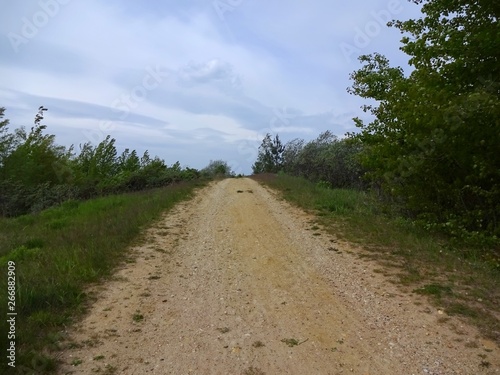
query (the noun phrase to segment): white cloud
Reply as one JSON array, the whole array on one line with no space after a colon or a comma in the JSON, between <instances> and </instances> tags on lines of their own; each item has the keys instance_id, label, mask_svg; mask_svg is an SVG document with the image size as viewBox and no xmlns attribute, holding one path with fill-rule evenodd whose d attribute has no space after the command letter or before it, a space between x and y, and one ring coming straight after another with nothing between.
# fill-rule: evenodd
<instances>
[{"instance_id":1,"label":"white cloud","mask_svg":"<svg viewBox=\"0 0 500 375\"><path fill-rule=\"evenodd\" d=\"M141 151L147 148L161 157L202 168L211 159L229 158L248 173L262 136L268 131L279 132L285 138L314 138L322 131L329 129L339 135L354 130L351 117L364 115L358 108L362 101L347 94L348 74L359 66L346 59L340 47L342 43L353 44L357 30L363 30L374 18L373 12L382 12L399 0L359 0L354 3L341 3L324 0L258 3L245 0L234 4L220 18L211 1L202 0L137 2L130 0L97 1L28 0L21 2L10 2L0 17L1 48L0 71L0 106L5 106L13 127L30 124L39 105L50 107L46 117L49 128L63 144L77 144L91 135L97 140L109 131L119 145ZM359 52L383 51L401 64L397 31L381 28ZM398 18L418 17L416 6L400 0L403 8ZM33 30L26 25L40 16L40 12L47 12L47 22ZM14 33L26 39L15 51L9 37ZM40 4L60 4L51 10ZM288 117L277 115L285 107Z\"/></svg>"}]
</instances>

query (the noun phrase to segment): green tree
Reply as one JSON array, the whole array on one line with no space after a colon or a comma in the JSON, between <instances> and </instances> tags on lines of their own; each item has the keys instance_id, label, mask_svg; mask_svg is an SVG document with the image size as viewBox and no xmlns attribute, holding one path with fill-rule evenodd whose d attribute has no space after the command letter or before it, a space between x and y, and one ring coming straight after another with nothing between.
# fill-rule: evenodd
<instances>
[{"instance_id":1,"label":"green tree","mask_svg":"<svg viewBox=\"0 0 500 375\"><path fill-rule=\"evenodd\" d=\"M42 106L36 115L34 125L28 133L25 128L17 128L13 134L7 133L4 121L1 139L2 151L0 169L0 213L4 216L13 216L33 211L38 211L75 196L76 192L69 184L72 178L72 171L67 167L72 154L72 147L67 151L65 147L55 144L55 135L45 134L46 126L41 124L44 117L44 112L48 110Z\"/></svg>"},{"instance_id":2,"label":"green tree","mask_svg":"<svg viewBox=\"0 0 500 375\"><path fill-rule=\"evenodd\" d=\"M299 155L301 154L304 147L305 141L302 139L296 138L286 143L284 148L283 155L283 170L287 173L294 175L300 175Z\"/></svg>"},{"instance_id":3,"label":"green tree","mask_svg":"<svg viewBox=\"0 0 500 375\"><path fill-rule=\"evenodd\" d=\"M123 172L135 172L141 168L141 161L137 155L137 152L134 150L130 151L127 147L118 158L117 161L119 170Z\"/></svg>"},{"instance_id":4,"label":"green tree","mask_svg":"<svg viewBox=\"0 0 500 375\"><path fill-rule=\"evenodd\" d=\"M0 168L3 166L3 162L5 158L9 155L12 150L14 146L14 135L8 132L9 119L5 119L6 120L0 121ZM0 120L4 118L5 108L0 106Z\"/></svg>"},{"instance_id":5,"label":"green tree","mask_svg":"<svg viewBox=\"0 0 500 375\"><path fill-rule=\"evenodd\" d=\"M367 124L359 119L354 119L361 132L353 136L364 144L363 161L373 179L382 185L386 191L402 202L416 215L434 223L441 223L455 232L476 231L499 235L500 193L500 154L497 149L500 142L499 70L500 44L498 19L500 8L494 1L437 0L413 1L422 4L423 18L416 20L390 22L404 33L402 50L410 56L409 63L415 68L406 78L401 68L390 66L386 58L378 54L359 57L364 67L350 75L354 82L349 91L364 98L377 100L377 105L368 105L363 108L375 116L375 120Z\"/></svg>"},{"instance_id":6,"label":"green tree","mask_svg":"<svg viewBox=\"0 0 500 375\"><path fill-rule=\"evenodd\" d=\"M226 161L220 160L211 160L207 166L201 170L201 173L206 176L211 177L215 177L219 176L228 177L233 175L231 168Z\"/></svg>"},{"instance_id":7,"label":"green tree","mask_svg":"<svg viewBox=\"0 0 500 375\"><path fill-rule=\"evenodd\" d=\"M88 181L93 181L97 183L113 176L119 171L119 160L117 157L117 152L115 146L115 140L109 135L94 148L89 141L80 147L80 153L76 158L75 163L82 179Z\"/></svg>"},{"instance_id":8,"label":"green tree","mask_svg":"<svg viewBox=\"0 0 500 375\"><path fill-rule=\"evenodd\" d=\"M276 173L282 169L283 163L283 154L285 147L282 143L278 134L273 139L269 133L267 133L260 146L256 162L252 165L253 172L254 174L263 173Z\"/></svg>"},{"instance_id":9,"label":"green tree","mask_svg":"<svg viewBox=\"0 0 500 375\"><path fill-rule=\"evenodd\" d=\"M55 135L45 134L47 126L40 123L43 118L43 112L48 109L40 107L35 119L35 123L28 134L24 128L17 129L14 136L6 134L2 136L2 140L6 139L4 146L9 152L4 154L2 162L1 174L4 179L18 182L25 186L34 186L41 183L58 184L66 181L60 181L61 176L58 170L54 166L60 164L65 164L70 155L71 151L68 152L65 147L61 146L55 144Z\"/></svg>"},{"instance_id":10,"label":"green tree","mask_svg":"<svg viewBox=\"0 0 500 375\"><path fill-rule=\"evenodd\" d=\"M344 139L340 140L328 130L319 135L316 139L306 143L302 140L296 139L289 142L285 145L285 149L283 153L283 170L290 174L304 177L312 181L318 182L320 181L327 182L329 186L339 188L362 188L363 184L362 179L363 171L359 163L356 158L359 153L361 148L359 143L352 142Z\"/></svg>"}]
</instances>

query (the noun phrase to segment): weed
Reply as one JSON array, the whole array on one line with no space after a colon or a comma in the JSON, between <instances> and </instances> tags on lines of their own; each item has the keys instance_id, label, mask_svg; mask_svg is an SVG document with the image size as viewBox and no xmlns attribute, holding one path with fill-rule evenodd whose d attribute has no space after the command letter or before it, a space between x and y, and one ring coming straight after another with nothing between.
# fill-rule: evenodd
<instances>
[{"instance_id":1,"label":"weed","mask_svg":"<svg viewBox=\"0 0 500 375\"><path fill-rule=\"evenodd\" d=\"M101 342L98 335L93 335L91 338L86 340L82 341L82 344L89 347L95 347L101 343Z\"/></svg>"},{"instance_id":2,"label":"weed","mask_svg":"<svg viewBox=\"0 0 500 375\"><path fill-rule=\"evenodd\" d=\"M289 339L282 339L281 342L283 342L288 345L286 346L292 347L300 345L305 342L309 340L307 339L306 339L302 341L296 340L298 339L291 338Z\"/></svg>"},{"instance_id":3,"label":"weed","mask_svg":"<svg viewBox=\"0 0 500 375\"><path fill-rule=\"evenodd\" d=\"M136 312L136 314L135 312L132 318L135 323L140 322L144 320L144 316L138 312Z\"/></svg>"},{"instance_id":4,"label":"weed","mask_svg":"<svg viewBox=\"0 0 500 375\"><path fill-rule=\"evenodd\" d=\"M220 327L222 328L217 328L217 332L218 330L219 332L224 334L230 331L231 330L227 327Z\"/></svg>"},{"instance_id":5,"label":"weed","mask_svg":"<svg viewBox=\"0 0 500 375\"><path fill-rule=\"evenodd\" d=\"M103 359L106 357L103 355L97 355L99 356L95 356L93 359L93 360L98 361Z\"/></svg>"},{"instance_id":6,"label":"weed","mask_svg":"<svg viewBox=\"0 0 500 375\"><path fill-rule=\"evenodd\" d=\"M75 358L71 363L72 366L77 366L83 363L83 360Z\"/></svg>"},{"instance_id":7,"label":"weed","mask_svg":"<svg viewBox=\"0 0 500 375\"><path fill-rule=\"evenodd\" d=\"M251 345L256 348L264 347L265 345L262 341L258 340L256 341Z\"/></svg>"},{"instance_id":8,"label":"weed","mask_svg":"<svg viewBox=\"0 0 500 375\"><path fill-rule=\"evenodd\" d=\"M450 315L460 315L474 318L478 315L477 311L464 304L460 303L451 303L446 309L447 314Z\"/></svg>"},{"instance_id":9,"label":"weed","mask_svg":"<svg viewBox=\"0 0 500 375\"><path fill-rule=\"evenodd\" d=\"M79 349L83 347L83 345L75 342L71 342L67 344L67 348L70 349Z\"/></svg>"},{"instance_id":10,"label":"weed","mask_svg":"<svg viewBox=\"0 0 500 375\"><path fill-rule=\"evenodd\" d=\"M491 365L491 363L487 361L483 360L482 360L479 366L482 368L489 368Z\"/></svg>"},{"instance_id":11,"label":"weed","mask_svg":"<svg viewBox=\"0 0 500 375\"><path fill-rule=\"evenodd\" d=\"M117 367L109 364L106 364L105 366L105 370L104 374L107 375L112 375L116 373L118 369Z\"/></svg>"}]
</instances>

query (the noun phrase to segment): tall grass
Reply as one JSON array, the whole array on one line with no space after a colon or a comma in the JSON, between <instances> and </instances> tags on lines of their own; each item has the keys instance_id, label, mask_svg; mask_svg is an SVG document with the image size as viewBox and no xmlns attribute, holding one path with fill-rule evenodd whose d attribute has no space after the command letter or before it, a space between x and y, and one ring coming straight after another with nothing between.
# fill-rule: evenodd
<instances>
[{"instance_id":1,"label":"tall grass","mask_svg":"<svg viewBox=\"0 0 500 375\"><path fill-rule=\"evenodd\" d=\"M57 365L50 352L57 349L61 329L83 310L86 301L85 288L89 283L98 282L110 274L116 266L127 258L127 249L141 231L163 212L171 208L178 202L189 198L200 183L190 182L151 191L105 197L82 202L70 201L37 214L8 219L0 218L0 266L5 276L0 279L0 296L2 316L0 323L2 353L6 353L7 331L6 315L7 301L7 261L16 262L16 277L17 281L16 302L17 322L16 326L17 360L15 371L6 366L6 356L2 354L1 370L16 373L51 373Z\"/></svg>"},{"instance_id":2,"label":"tall grass","mask_svg":"<svg viewBox=\"0 0 500 375\"><path fill-rule=\"evenodd\" d=\"M326 229L337 236L359 245L363 250L356 252L360 257L371 258L380 264L380 272L409 292L428 295L436 305L447 309L448 314L460 315L475 324L486 336L500 344L500 322L496 317L500 316L500 264L493 248L473 247L436 232L432 233L407 219L397 215L395 210L381 204L373 194L357 190L329 189L301 178L280 174L278 175L256 175L255 179L280 192L283 198L317 215L317 221L324 225ZM450 293L430 293L434 290L446 290Z\"/></svg>"}]
</instances>

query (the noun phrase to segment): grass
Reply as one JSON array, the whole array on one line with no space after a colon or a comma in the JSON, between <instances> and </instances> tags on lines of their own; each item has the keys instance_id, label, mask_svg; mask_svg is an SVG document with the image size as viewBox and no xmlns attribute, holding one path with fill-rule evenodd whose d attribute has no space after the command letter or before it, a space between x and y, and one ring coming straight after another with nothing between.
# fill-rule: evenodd
<instances>
[{"instance_id":1,"label":"grass","mask_svg":"<svg viewBox=\"0 0 500 375\"><path fill-rule=\"evenodd\" d=\"M18 373L52 373L58 362L52 356L61 349L63 337L55 339L74 318L83 313L92 296L85 294L86 287L110 277L117 266L129 259L128 248L137 239L141 231L178 202L190 198L194 189L202 183L190 182L155 190L130 194L110 196L81 202L71 201L36 214L12 218L0 218L0 266L6 275L8 261L15 261L16 287L16 369ZM7 278L3 276L0 280L0 299L3 310L7 305ZM0 365L0 372L8 374L12 369L7 367L4 358ZM7 332L7 319L0 319L0 332ZM1 340L1 351L6 352L6 340Z\"/></svg>"},{"instance_id":2,"label":"grass","mask_svg":"<svg viewBox=\"0 0 500 375\"><path fill-rule=\"evenodd\" d=\"M256 180L280 192L283 198L307 211L317 215L317 223L327 231L358 246L357 256L378 262L377 273L382 274L408 292L429 296L429 301L442 308L450 315L455 315L467 320L478 327L484 336L500 344L500 323L497 317L500 316L500 267L497 249L466 245L439 233L432 233L397 215L394 211L384 207L374 195L361 191L342 189L331 189L319 186L304 179L290 176L265 174L254 176Z\"/></svg>"},{"instance_id":3,"label":"grass","mask_svg":"<svg viewBox=\"0 0 500 375\"><path fill-rule=\"evenodd\" d=\"M281 342L285 343L287 346L292 347L300 345L309 340L307 339L300 341L294 338L285 339L287 338L283 339L282 338Z\"/></svg>"},{"instance_id":4,"label":"grass","mask_svg":"<svg viewBox=\"0 0 500 375\"><path fill-rule=\"evenodd\" d=\"M139 313L140 312L136 312L136 314L135 312L132 318L134 322L138 323L144 320L144 315Z\"/></svg>"}]
</instances>

